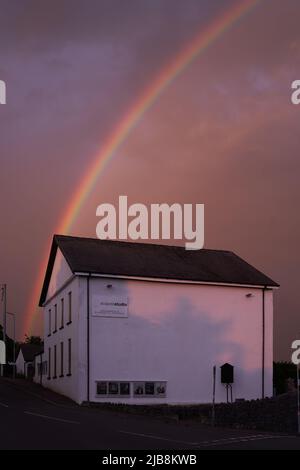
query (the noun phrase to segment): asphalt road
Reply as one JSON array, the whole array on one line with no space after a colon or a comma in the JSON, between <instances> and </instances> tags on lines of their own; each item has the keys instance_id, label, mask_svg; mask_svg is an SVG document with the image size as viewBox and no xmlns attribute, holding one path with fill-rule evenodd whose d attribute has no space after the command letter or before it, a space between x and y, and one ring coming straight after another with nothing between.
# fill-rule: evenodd
<instances>
[{"instance_id":1,"label":"asphalt road","mask_svg":"<svg viewBox=\"0 0 300 470\"><path fill-rule=\"evenodd\" d=\"M0 449L15 450L30 449L34 450L43 449L109 450L117 449L128 450L144 450L227 449L300 449L300 437L279 435L267 433L206 427L195 423L186 423L166 422L160 419L143 416L134 416L123 413L80 407L72 403L68 406L53 404L22 390L0 379Z\"/></svg>"}]
</instances>

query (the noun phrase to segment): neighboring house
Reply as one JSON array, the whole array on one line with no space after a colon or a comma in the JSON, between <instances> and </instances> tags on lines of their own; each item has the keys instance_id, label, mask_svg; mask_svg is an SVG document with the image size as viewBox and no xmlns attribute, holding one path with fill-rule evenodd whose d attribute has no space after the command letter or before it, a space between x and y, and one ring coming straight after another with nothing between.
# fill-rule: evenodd
<instances>
[{"instance_id":1,"label":"neighboring house","mask_svg":"<svg viewBox=\"0 0 300 470\"><path fill-rule=\"evenodd\" d=\"M32 378L34 374L34 369L35 355L41 351L43 347L42 345L38 345L27 343L25 343L20 346L20 349L16 361L16 370L17 374L23 375L28 378Z\"/></svg>"},{"instance_id":2,"label":"neighboring house","mask_svg":"<svg viewBox=\"0 0 300 470\"><path fill-rule=\"evenodd\" d=\"M47 362L47 386L81 403L89 401L141 404L162 403L206 403L212 400L213 367L216 366L216 402L226 401L226 388L220 381L220 366L228 362L234 366L233 399L254 399L272 395L273 331L273 291L279 285L230 251L215 250L187 251L182 247L91 239L54 235L40 300L44 316L45 358Z\"/></svg>"}]
</instances>

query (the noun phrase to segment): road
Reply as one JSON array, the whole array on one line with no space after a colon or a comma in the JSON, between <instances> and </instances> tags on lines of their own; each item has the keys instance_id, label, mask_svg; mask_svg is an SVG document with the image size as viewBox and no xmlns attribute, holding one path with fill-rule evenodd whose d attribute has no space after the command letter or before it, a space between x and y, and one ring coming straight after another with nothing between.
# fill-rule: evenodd
<instances>
[{"instance_id":1,"label":"road","mask_svg":"<svg viewBox=\"0 0 300 470\"><path fill-rule=\"evenodd\" d=\"M258 432L207 427L196 423L189 423L167 422L162 419L139 416L78 406L74 404L66 405L58 405L54 403L50 403L5 381L0 380L0 449L31 449L35 450L44 449L72 449L83 450L87 449L102 450L112 449L133 450L147 450L224 449L300 449L300 437L287 436Z\"/></svg>"}]
</instances>

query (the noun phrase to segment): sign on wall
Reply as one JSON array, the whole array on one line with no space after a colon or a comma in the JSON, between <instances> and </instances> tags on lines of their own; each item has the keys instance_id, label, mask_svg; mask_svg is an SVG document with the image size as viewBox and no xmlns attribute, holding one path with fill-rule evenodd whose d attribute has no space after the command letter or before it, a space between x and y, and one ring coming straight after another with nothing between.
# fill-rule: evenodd
<instances>
[{"instance_id":1,"label":"sign on wall","mask_svg":"<svg viewBox=\"0 0 300 470\"><path fill-rule=\"evenodd\" d=\"M115 296L93 295L92 302L92 315L102 317L128 317L128 297Z\"/></svg>"}]
</instances>

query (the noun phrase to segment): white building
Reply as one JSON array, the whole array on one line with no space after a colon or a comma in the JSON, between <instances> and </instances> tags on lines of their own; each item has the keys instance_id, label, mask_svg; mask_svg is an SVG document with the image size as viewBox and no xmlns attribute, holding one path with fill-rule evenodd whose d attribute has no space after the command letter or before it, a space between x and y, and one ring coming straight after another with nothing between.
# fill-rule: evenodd
<instances>
[{"instance_id":1,"label":"white building","mask_svg":"<svg viewBox=\"0 0 300 470\"><path fill-rule=\"evenodd\" d=\"M46 386L79 402L117 402L137 404L168 403L203 403L212 401L213 366L216 366L216 401L226 401L226 390L220 379L220 366L227 361L234 366L233 399L240 398L249 399L272 395L273 331L273 290L279 285L231 252L214 250L187 251L181 247L99 240L55 235L53 241L40 300L44 316L45 357L39 362L47 362L47 373L36 378Z\"/></svg>"},{"instance_id":2,"label":"white building","mask_svg":"<svg viewBox=\"0 0 300 470\"><path fill-rule=\"evenodd\" d=\"M29 378L33 378L35 371L35 356L41 352L43 348L42 345L31 344L29 343L21 344L20 349L17 356L16 363L16 370L17 374L22 375Z\"/></svg>"}]
</instances>

